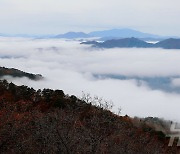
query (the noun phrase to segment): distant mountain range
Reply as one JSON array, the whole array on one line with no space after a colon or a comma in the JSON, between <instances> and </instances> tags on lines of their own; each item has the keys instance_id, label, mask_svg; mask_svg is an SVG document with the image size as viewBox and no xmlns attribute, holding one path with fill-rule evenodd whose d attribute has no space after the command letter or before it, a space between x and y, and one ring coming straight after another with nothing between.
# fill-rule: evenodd
<instances>
[{"instance_id":1,"label":"distant mountain range","mask_svg":"<svg viewBox=\"0 0 180 154\"><path fill-rule=\"evenodd\" d=\"M93 47L104 48L116 48L114 47L123 48L134 48L132 47L141 48L156 48L173 49L180 49L180 39L172 39L172 38L164 40L154 44L152 43L148 43L139 39L133 37L131 38L127 38L115 40L108 40L104 42L100 42L92 41L83 42L80 44L89 44L93 46Z\"/></svg>"},{"instance_id":2,"label":"distant mountain range","mask_svg":"<svg viewBox=\"0 0 180 154\"><path fill-rule=\"evenodd\" d=\"M155 44L155 47L161 47L167 49L180 49L180 39L176 39L170 38L171 39L167 39L159 42Z\"/></svg>"},{"instance_id":3,"label":"distant mountain range","mask_svg":"<svg viewBox=\"0 0 180 154\"><path fill-rule=\"evenodd\" d=\"M97 31L89 33L90 36L99 37L117 37L126 38L130 37L145 38L150 37L154 38L158 38L161 36L151 34L145 33L138 31L130 29L110 29L112 30Z\"/></svg>"},{"instance_id":4,"label":"distant mountain range","mask_svg":"<svg viewBox=\"0 0 180 154\"><path fill-rule=\"evenodd\" d=\"M154 38L158 39L163 37L161 36L160 36L152 34L145 33L138 31L130 29L110 29L112 30L96 31L88 33L78 32L70 32L63 34L61 34L54 37L57 38L65 38L69 39L82 38L86 38L99 37L99 38L107 40L109 38L117 39L122 38L132 37L141 38Z\"/></svg>"},{"instance_id":5,"label":"distant mountain range","mask_svg":"<svg viewBox=\"0 0 180 154\"><path fill-rule=\"evenodd\" d=\"M180 87L172 85L172 80L179 78L180 78L180 76L176 75L177 76L154 76L150 77L146 76L137 76L133 75L129 76L129 75L106 74L101 74L95 73L97 74L93 74L94 78L99 79L113 79L124 80L124 81L128 80L132 80L136 81L137 85L140 86L144 84L148 85L152 90L159 90L170 93L175 93L180 94Z\"/></svg>"},{"instance_id":6,"label":"distant mountain range","mask_svg":"<svg viewBox=\"0 0 180 154\"><path fill-rule=\"evenodd\" d=\"M113 39L117 39L128 38L133 37L138 38L145 41L147 40L151 40L158 41L165 39L170 38L169 36L161 36L153 34L141 32L136 30L125 28L123 29L114 29L99 31L94 31L89 33L79 32L69 32L62 34L54 35L48 34L50 35L38 35L20 34L4 34L0 33L0 36L3 37L16 37L33 38L38 38L42 39L51 38L57 38L55 39L61 38L70 39L87 38L96 38L96 40L104 41ZM171 37L176 38L178 37L171 36Z\"/></svg>"}]
</instances>

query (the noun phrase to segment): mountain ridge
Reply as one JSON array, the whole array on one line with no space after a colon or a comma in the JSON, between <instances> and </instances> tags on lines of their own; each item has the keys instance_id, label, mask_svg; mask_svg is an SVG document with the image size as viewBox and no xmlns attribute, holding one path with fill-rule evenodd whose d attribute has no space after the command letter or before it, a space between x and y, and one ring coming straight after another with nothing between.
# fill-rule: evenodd
<instances>
[{"instance_id":1,"label":"mountain ridge","mask_svg":"<svg viewBox=\"0 0 180 154\"><path fill-rule=\"evenodd\" d=\"M114 40L109 40L102 42L91 41L81 42L81 44L88 44L94 46L92 47L105 48L116 48L114 47L123 48L134 48L132 47L141 48L156 48L173 49L180 49L180 39L176 39L172 38L161 41L157 43L148 43L142 40L133 37L131 38L126 38Z\"/></svg>"},{"instance_id":2,"label":"mountain ridge","mask_svg":"<svg viewBox=\"0 0 180 154\"><path fill-rule=\"evenodd\" d=\"M35 74L24 72L14 68L10 68L0 67L0 78L4 77L5 76L18 77L22 78L23 77L27 77L28 79L35 80L39 80L43 79L42 75L38 74Z\"/></svg>"},{"instance_id":3,"label":"mountain ridge","mask_svg":"<svg viewBox=\"0 0 180 154\"><path fill-rule=\"evenodd\" d=\"M125 38L128 37L137 37L141 38L150 37L157 38L157 37L159 38L160 36L152 34L146 33L141 32L136 30L125 28L123 29L113 29L100 31L96 31L88 33L89 35L97 37L121 37Z\"/></svg>"},{"instance_id":4,"label":"mountain ridge","mask_svg":"<svg viewBox=\"0 0 180 154\"><path fill-rule=\"evenodd\" d=\"M83 38L87 38L98 37L105 40L105 39L110 38L120 38L135 37L143 39L144 38L160 39L171 38L167 36L162 36L154 34L143 32L136 30L128 28L124 28L120 29L116 28L116 29L103 30L97 31L93 31L88 33L82 32L76 32L70 31L66 33L62 34L38 34L6 34L0 33L0 36L3 37L16 37L33 38L61 38L70 39Z\"/></svg>"},{"instance_id":5,"label":"mountain ridge","mask_svg":"<svg viewBox=\"0 0 180 154\"><path fill-rule=\"evenodd\" d=\"M85 38L92 37L87 34L83 32L66 32L68 33L56 35L55 38L65 38L70 39L81 38Z\"/></svg>"}]
</instances>

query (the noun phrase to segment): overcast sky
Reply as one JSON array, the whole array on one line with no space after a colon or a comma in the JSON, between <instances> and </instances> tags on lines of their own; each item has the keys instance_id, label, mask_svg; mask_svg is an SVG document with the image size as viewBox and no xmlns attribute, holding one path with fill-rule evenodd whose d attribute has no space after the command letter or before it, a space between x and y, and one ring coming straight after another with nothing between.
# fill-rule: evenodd
<instances>
[{"instance_id":1,"label":"overcast sky","mask_svg":"<svg viewBox=\"0 0 180 154\"><path fill-rule=\"evenodd\" d=\"M106 29L115 28L131 28L145 32L146 32L164 35L176 35L180 36L180 22L179 18L180 12L180 1L178 0L120 0L0 0L0 33L13 33L46 34L52 34L63 33L69 31L80 31L89 32L89 31Z\"/></svg>"}]
</instances>

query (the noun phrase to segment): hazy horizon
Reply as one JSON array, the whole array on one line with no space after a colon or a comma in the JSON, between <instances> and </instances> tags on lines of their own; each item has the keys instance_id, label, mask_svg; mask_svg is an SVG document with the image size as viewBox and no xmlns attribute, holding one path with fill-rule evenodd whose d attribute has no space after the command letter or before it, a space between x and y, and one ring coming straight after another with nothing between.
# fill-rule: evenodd
<instances>
[{"instance_id":1,"label":"hazy horizon","mask_svg":"<svg viewBox=\"0 0 180 154\"><path fill-rule=\"evenodd\" d=\"M41 36L47 36L45 35L49 36L48 35L52 36L50 35L55 36L61 34L65 34L71 32L76 32L74 33L82 32L86 34L88 34L92 32L101 31L116 30L131 30L143 33L155 35L157 35L159 34L153 33L152 33L144 31L138 30L134 28L120 27L122 28L112 28L114 27L107 29L109 28L107 28L88 31L84 31L83 29L78 31L78 30L73 31L73 30L70 29L61 33L38 33L40 34L36 33L20 33L22 32L18 33L1 33L0 31L0 35L7 35L7 37L12 35L12 36L21 35L34 36L38 36L36 37ZM164 35L159 35L161 37L177 37L179 36L168 35L170 36Z\"/></svg>"},{"instance_id":2,"label":"hazy horizon","mask_svg":"<svg viewBox=\"0 0 180 154\"><path fill-rule=\"evenodd\" d=\"M0 5L1 14L0 15L0 33L15 34L56 34L68 32L69 30L74 31L79 31L88 32L98 30L102 30L116 28L131 28L140 31L159 35L172 36L180 36L180 21L178 20L180 11L179 7L180 3L178 0L171 1L165 0L154 0L150 1L138 0L129 0L125 1L121 0L104 0L94 1L96 0L86 1L80 0L74 1L68 0L64 1L60 0L16 0L1 0Z\"/></svg>"}]
</instances>

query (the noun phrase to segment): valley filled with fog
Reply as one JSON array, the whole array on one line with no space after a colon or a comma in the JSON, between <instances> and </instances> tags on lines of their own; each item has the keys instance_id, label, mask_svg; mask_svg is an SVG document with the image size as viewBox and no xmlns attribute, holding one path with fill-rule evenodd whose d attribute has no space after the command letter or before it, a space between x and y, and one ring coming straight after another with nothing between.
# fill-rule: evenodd
<instances>
[{"instance_id":1,"label":"valley filled with fog","mask_svg":"<svg viewBox=\"0 0 180 154\"><path fill-rule=\"evenodd\" d=\"M74 41L59 39L41 39L19 38L2 38L0 40L0 65L9 68L16 68L23 71L43 75L44 79L40 81L33 81L26 78L22 78L2 77L10 81L11 81L18 85L26 85L37 89L42 88L62 89L67 94L81 97L82 91L85 93L89 93L93 96L96 95L107 100L112 100L114 104L113 111L117 112L117 108L122 108L122 114L125 115L144 117L150 116L168 119L171 120L180 121L180 69L180 50L151 49L135 48L127 49L123 48L105 49L99 49L86 45L81 45L79 41Z\"/></svg>"}]
</instances>

